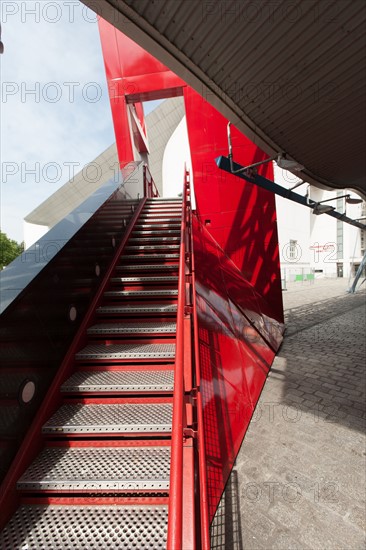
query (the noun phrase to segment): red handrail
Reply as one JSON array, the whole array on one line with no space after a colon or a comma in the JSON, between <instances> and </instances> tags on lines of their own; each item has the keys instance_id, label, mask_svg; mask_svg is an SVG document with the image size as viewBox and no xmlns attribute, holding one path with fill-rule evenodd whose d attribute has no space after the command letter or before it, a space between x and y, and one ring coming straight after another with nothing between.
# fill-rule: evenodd
<instances>
[{"instance_id":1,"label":"red handrail","mask_svg":"<svg viewBox=\"0 0 366 550\"><path fill-rule=\"evenodd\" d=\"M189 172L185 169L181 223L181 232L177 318L176 355L175 364L172 431L170 483L170 490L168 524L167 545L167 550L179 550L183 549L182 538L183 514L183 451L184 429L183 422L185 417L184 412L185 401L184 390L184 364L185 358L184 323L186 315L191 315L192 329L191 333L194 339L193 362L195 366L196 382L198 441L198 454L199 458L198 467L200 507L200 532L201 540L200 549L205 550L210 550L210 528L208 508L206 460L204 438L202 401L200 390L200 378L197 317L196 304L192 220ZM190 299L192 307L190 311L185 309L187 305L186 280L186 274L191 275L191 290Z\"/></svg>"},{"instance_id":2,"label":"red handrail","mask_svg":"<svg viewBox=\"0 0 366 550\"><path fill-rule=\"evenodd\" d=\"M144 197L149 198L155 198L159 197L159 191L155 183L150 171L148 167L148 165L144 164L143 169L144 194Z\"/></svg>"},{"instance_id":3,"label":"red handrail","mask_svg":"<svg viewBox=\"0 0 366 550\"><path fill-rule=\"evenodd\" d=\"M174 383L173 409L172 428L171 460L170 471L170 489L167 544L168 550L180 550L182 546L183 480L183 418L184 396L184 335L185 295L185 256L186 248L185 244L186 236L186 228L187 190L185 181L183 193L183 200L181 220L181 232L178 291L177 321L176 334L176 349Z\"/></svg>"},{"instance_id":4,"label":"red handrail","mask_svg":"<svg viewBox=\"0 0 366 550\"><path fill-rule=\"evenodd\" d=\"M201 550L210 550L210 527L207 482L207 471L206 452L204 438L203 409L201 389L199 346L198 320L197 315L196 293L195 280L195 266L193 238L192 209L189 209L190 244L191 260L192 288L193 322L194 358L196 380L195 381L197 391L196 395L197 399L197 416L198 448L198 456L200 509L201 545ZM189 173L187 172L185 177L189 178Z\"/></svg>"}]
</instances>

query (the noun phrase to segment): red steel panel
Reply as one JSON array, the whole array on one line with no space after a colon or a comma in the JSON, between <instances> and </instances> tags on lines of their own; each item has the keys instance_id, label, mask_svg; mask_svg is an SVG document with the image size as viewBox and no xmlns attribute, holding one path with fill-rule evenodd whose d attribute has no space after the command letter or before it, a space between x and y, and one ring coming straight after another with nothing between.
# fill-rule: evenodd
<instances>
[{"instance_id":1,"label":"red steel panel","mask_svg":"<svg viewBox=\"0 0 366 550\"><path fill-rule=\"evenodd\" d=\"M276 315L256 290L243 277L236 266L225 254L196 216L193 221L198 325L199 325L199 353L201 369L201 386L204 411L204 429L207 461L209 506L211 520L214 514L264 383L274 357L282 339L282 326L276 319Z\"/></svg>"},{"instance_id":2,"label":"red steel panel","mask_svg":"<svg viewBox=\"0 0 366 550\"><path fill-rule=\"evenodd\" d=\"M278 321L283 321L283 313L275 201L274 194L243 181L234 176L218 169L214 159L218 156L228 153L227 136L227 120L201 96L189 87L185 87L184 93L188 130L194 180L194 185L198 215L201 221L228 256L234 261L246 279L271 305ZM233 158L244 166L269 157L232 125ZM273 180L273 167L271 162L259 167L258 172L268 178Z\"/></svg>"}]
</instances>

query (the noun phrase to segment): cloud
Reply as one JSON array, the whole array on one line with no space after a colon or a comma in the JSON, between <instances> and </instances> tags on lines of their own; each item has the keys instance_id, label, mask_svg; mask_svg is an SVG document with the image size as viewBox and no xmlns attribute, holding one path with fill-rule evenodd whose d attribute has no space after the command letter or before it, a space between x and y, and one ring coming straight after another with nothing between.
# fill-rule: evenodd
<instances>
[{"instance_id":1,"label":"cloud","mask_svg":"<svg viewBox=\"0 0 366 550\"><path fill-rule=\"evenodd\" d=\"M3 165L0 213L1 228L13 239L23 240L23 218L41 202L47 198L68 180L70 169L67 163L78 162L81 167L91 161L114 141L114 135L103 60L98 30L95 15L78 2L8 2L4 1L1 6L2 34L5 50L0 60L1 90L1 161ZM45 5L49 6L47 12L42 12Z\"/></svg>"}]
</instances>

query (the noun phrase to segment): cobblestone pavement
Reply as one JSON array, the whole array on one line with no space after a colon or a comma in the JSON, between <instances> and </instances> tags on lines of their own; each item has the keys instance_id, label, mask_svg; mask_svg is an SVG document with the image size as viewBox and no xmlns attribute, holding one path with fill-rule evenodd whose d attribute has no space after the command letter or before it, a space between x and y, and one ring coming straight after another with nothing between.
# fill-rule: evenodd
<instances>
[{"instance_id":1,"label":"cobblestone pavement","mask_svg":"<svg viewBox=\"0 0 366 550\"><path fill-rule=\"evenodd\" d=\"M275 360L254 414L220 505L212 529L212 549L248 550L277 549L361 550L365 548L366 507L365 500L366 447L365 432L365 398L366 328L365 288L354 295L346 294L347 280L317 280L313 285L304 286L289 285L288 291L283 293L287 328L284 342Z\"/></svg>"}]
</instances>

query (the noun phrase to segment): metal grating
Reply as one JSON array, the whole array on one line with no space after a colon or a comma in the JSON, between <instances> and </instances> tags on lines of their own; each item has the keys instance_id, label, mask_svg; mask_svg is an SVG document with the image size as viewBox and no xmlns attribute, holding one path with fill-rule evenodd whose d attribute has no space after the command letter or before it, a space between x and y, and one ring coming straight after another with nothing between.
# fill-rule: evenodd
<instances>
[{"instance_id":1,"label":"metal grating","mask_svg":"<svg viewBox=\"0 0 366 550\"><path fill-rule=\"evenodd\" d=\"M168 509L166 505L144 506L87 506L42 506L38 505L20 507L0 535L0 547L6 550L83 550L130 549L135 548L139 550L166 549L166 538Z\"/></svg>"},{"instance_id":2,"label":"metal grating","mask_svg":"<svg viewBox=\"0 0 366 550\"><path fill-rule=\"evenodd\" d=\"M167 358L171 359L175 357L175 344L144 344L135 343L131 344L114 344L110 345L96 344L89 344L75 355L77 360L94 359L128 359L139 358L143 359L148 358L156 358L154 359Z\"/></svg>"},{"instance_id":3,"label":"metal grating","mask_svg":"<svg viewBox=\"0 0 366 550\"><path fill-rule=\"evenodd\" d=\"M131 270L150 270L148 271L155 270L177 270L177 265L152 264L146 265L139 264L135 265L123 265L117 266L117 270L124 270L122 271Z\"/></svg>"},{"instance_id":4,"label":"metal grating","mask_svg":"<svg viewBox=\"0 0 366 550\"><path fill-rule=\"evenodd\" d=\"M180 241L180 237L165 237L163 236L157 237L153 236L155 237L148 237L130 238L128 243L133 242L169 242L175 242L179 243Z\"/></svg>"},{"instance_id":5,"label":"metal grating","mask_svg":"<svg viewBox=\"0 0 366 550\"><path fill-rule=\"evenodd\" d=\"M150 219L154 221L158 218L162 218L162 217L166 220L171 220L173 219L178 220L181 218L182 208L170 208L164 210L150 209L144 210L141 214L139 219L142 220L142 219L146 220Z\"/></svg>"},{"instance_id":6,"label":"metal grating","mask_svg":"<svg viewBox=\"0 0 366 550\"><path fill-rule=\"evenodd\" d=\"M145 205L145 208L149 207L152 208L159 208L169 206L169 204L173 205L176 207L182 206L182 199L180 198L165 198L161 197L159 198L147 198Z\"/></svg>"},{"instance_id":7,"label":"metal grating","mask_svg":"<svg viewBox=\"0 0 366 550\"><path fill-rule=\"evenodd\" d=\"M169 217L163 218L151 216L146 216L142 215L139 219L139 222L143 221L145 223L153 222L155 223L162 222L163 225L180 225L179 218L180 217L168 218ZM170 223L170 222L174 222L175 223Z\"/></svg>"},{"instance_id":8,"label":"metal grating","mask_svg":"<svg viewBox=\"0 0 366 550\"><path fill-rule=\"evenodd\" d=\"M172 296L178 296L178 290L172 290L168 289L166 290L152 290L120 291L108 291L103 294L107 297L149 297Z\"/></svg>"},{"instance_id":9,"label":"metal grating","mask_svg":"<svg viewBox=\"0 0 366 550\"><path fill-rule=\"evenodd\" d=\"M180 254L159 254L137 255L130 255L129 254L121 256L121 261L126 260L133 260L137 261L154 260L162 259L163 260L172 259L176 260L179 259Z\"/></svg>"},{"instance_id":10,"label":"metal grating","mask_svg":"<svg viewBox=\"0 0 366 550\"><path fill-rule=\"evenodd\" d=\"M106 314L110 313L123 314L129 313L133 314L144 313L177 313L177 304L170 304L168 305L154 305L148 306L144 305L128 306L102 306L97 309L97 314Z\"/></svg>"},{"instance_id":11,"label":"metal grating","mask_svg":"<svg viewBox=\"0 0 366 550\"><path fill-rule=\"evenodd\" d=\"M150 371L79 371L74 373L61 387L61 391L66 392L93 392L122 391L126 392L139 391L152 391L156 392L163 391L173 391L174 377L174 371L148 370Z\"/></svg>"},{"instance_id":12,"label":"metal grating","mask_svg":"<svg viewBox=\"0 0 366 550\"><path fill-rule=\"evenodd\" d=\"M180 228L182 224L178 223L161 223L157 224L141 223L137 222L134 227L138 229L145 229L156 230L158 231L164 228L172 229L173 228Z\"/></svg>"},{"instance_id":13,"label":"metal grating","mask_svg":"<svg viewBox=\"0 0 366 550\"><path fill-rule=\"evenodd\" d=\"M44 449L19 480L17 486L18 490L37 490L84 491L105 490L114 491L165 490L169 489L170 457L170 447L92 447L80 448L49 447Z\"/></svg>"},{"instance_id":14,"label":"metal grating","mask_svg":"<svg viewBox=\"0 0 366 550\"><path fill-rule=\"evenodd\" d=\"M132 246L128 246L127 245L126 250L146 251L165 250L169 249L168 250L172 249L176 250L179 249L179 244L174 245L170 244L164 244L162 245L148 245Z\"/></svg>"},{"instance_id":15,"label":"metal grating","mask_svg":"<svg viewBox=\"0 0 366 550\"><path fill-rule=\"evenodd\" d=\"M126 404L65 404L46 422L42 429L42 433L59 434L78 433L82 434L123 433L165 433L171 431L172 413L172 405L167 403L141 404L124 403Z\"/></svg>"},{"instance_id":16,"label":"metal grating","mask_svg":"<svg viewBox=\"0 0 366 550\"><path fill-rule=\"evenodd\" d=\"M175 333L176 331L176 323L169 322L163 323L155 322L157 323L148 323L144 322L138 323L137 322L133 323L129 322L128 324L108 323L95 325L91 327L87 331L89 335L101 335L106 334L110 335L127 334L132 334Z\"/></svg>"},{"instance_id":17,"label":"metal grating","mask_svg":"<svg viewBox=\"0 0 366 550\"><path fill-rule=\"evenodd\" d=\"M180 230L171 230L173 229L159 230L160 228L159 226L155 231L149 230L143 230L139 229L139 230L134 229L132 232L132 235L152 235L157 236L155 235L160 235L164 237L167 235L180 235Z\"/></svg>"},{"instance_id":18,"label":"metal grating","mask_svg":"<svg viewBox=\"0 0 366 550\"><path fill-rule=\"evenodd\" d=\"M140 277L116 277L111 279L111 282L116 283L131 283L142 282L140 283L147 282L160 282L169 283L178 281L178 276L168 276L158 277L160 276L153 277L147 276L145 276Z\"/></svg>"}]
</instances>

